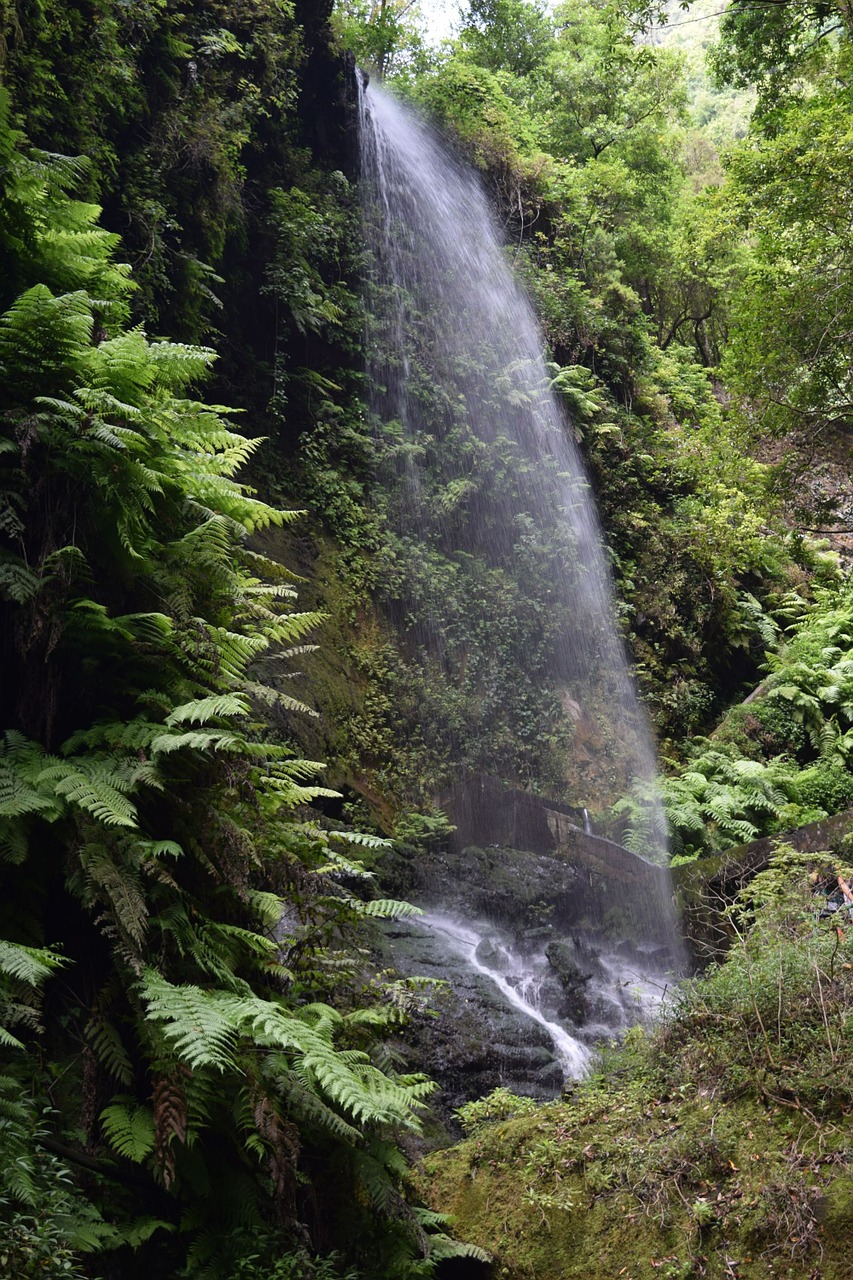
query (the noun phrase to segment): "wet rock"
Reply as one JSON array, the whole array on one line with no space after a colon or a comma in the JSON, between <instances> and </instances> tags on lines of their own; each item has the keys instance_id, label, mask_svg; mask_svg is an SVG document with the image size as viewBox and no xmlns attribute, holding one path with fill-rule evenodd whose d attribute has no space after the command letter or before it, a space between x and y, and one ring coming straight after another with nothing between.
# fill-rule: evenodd
<instances>
[{"instance_id":1,"label":"wet rock","mask_svg":"<svg viewBox=\"0 0 853 1280\"><path fill-rule=\"evenodd\" d=\"M495 970L507 972L509 965L509 958L505 949L493 939L483 939L477 947L475 954L477 961Z\"/></svg>"},{"instance_id":2,"label":"wet rock","mask_svg":"<svg viewBox=\"0 0 853 1280\"><path fill-rule=\"evenodd\" d=\"M562 1013L558 1016L567 1017L578 1026L589 1020L590 1010L587 992L587 986L593 976L591 972L585 972L579 963L576 947L570 942L562 940L553 940L545 947L545 954L553 970L562 991Z\"/></svg>"}]
</instances>

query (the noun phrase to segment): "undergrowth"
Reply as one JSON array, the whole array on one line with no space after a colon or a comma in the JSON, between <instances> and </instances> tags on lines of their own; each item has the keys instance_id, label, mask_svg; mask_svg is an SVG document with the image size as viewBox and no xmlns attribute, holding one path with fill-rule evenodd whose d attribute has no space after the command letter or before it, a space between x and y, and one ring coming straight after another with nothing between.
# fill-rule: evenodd
<instances>
[{"instance_id":1,"label":"undergrowth","mask_svg":"<svg viewBox=\"0 0 853 1280\"><path fill-rule=\"evenodd\" d=\"M782 849L767 871L757 876L728 910L736 938L725 962L683 988L671 1012L651 1034L638 1028L602 1057L597 1075L576 1086L568 1097L529 1112L529 1100L495 1097L478 1102L467 1141L423 1161L422 1186L433 1205L455 1215L457 1232L496 1252L498 1277L635 1277L849 1277L848 1220L853 1192L853 1148L849 1136L853 1081L849 1050L853 1005L853 950L844 908L827 918L825 890L850 871L828 858Z\"/></svg>"}]
</instances>

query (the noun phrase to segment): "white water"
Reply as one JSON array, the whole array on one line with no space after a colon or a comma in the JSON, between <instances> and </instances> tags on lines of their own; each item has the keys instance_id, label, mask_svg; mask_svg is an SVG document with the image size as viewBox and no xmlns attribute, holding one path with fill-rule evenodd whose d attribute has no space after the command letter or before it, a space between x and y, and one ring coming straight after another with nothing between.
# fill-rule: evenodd
<instances>
[{"instance_id":1,"label":"white water","mask_svg":"<svg viewBox=\"0 0 853 1280\"><path fill-rule=\"evenodd\" d=\"M580 1078L587 1074L592 1055L588 1046L573 1036L559 1024L546 1018L541 1012L537 1003L539 979L529 971L523 972L521 962L505 949L504 954L509 963L515 963L519 968L510 981L501 971L482 962L477 955L477 950L484 939L484 935L450 917L426 912L417 922L426 930L445 939L450 947L468 963L471 968L489 980L512 1006L526 1017L543 1027L552 1040L556 1056L564 1071L566 1078Z\"/></svg>"},{"instance_id":2,"label":"white water","mask_svg":"<svg viewBox=\"0 0 853 1280\"><path fill-rule=\"evenodd\" d=\"M507 573L517 593L505 592L504 628L527 636L515 668L498 668L500 644L494 646L491 670L478 669L480 695L495 707L510 680L523 717L519 690L548 688L563 705L567 735L574 733L568 703L587 710L600 726L616 799L638 780L649 798L649 858L664 862L661 811L654 799L655 753L614 623L613 591L596 511L567 412L557 401L543 354L543 340L529 299L514 276L495 218L478 176L458 160L428 124L374 84L361 92L360 129L366 233L372 250L366 288L368 307L368 384L372 420L387 461L383 482L391 525L417 551L410 582L401 586L401 618L415 642L440 662L452 686L471 684L465 618L448 617L444 598L430 596L417 568L435 549L476 596L489 572ZM523 737L531 727L516 720L510 732ZM501 772L481 758L476 766L483 772Z\"/></svg>"},{"instance_id":3,"label":"white water","mask_svg":"<svg viewBox=\"0 0 853 1280\"><path fill-rule=\"evenodd\" d=\"M513 776L500 752L536 737L543 688L562 710L548 723L556 740L576 733L570 707L589 715L607 758L598 774L612 779L614 801L637 781L649 796L649 843L643 851L652 861L666 861L663 810L653 798L656 764L652 742L614 623L612 587L597 516L571 425L555 396L533 307L517 280L482 183L427 124L381 89L359 87L365 230L371 250L366 276L370 413L381 474L381 506L395 535L399 582L387 605L417 662L434 665L465 711L441 736L437 724L425 721L422 733L455 764L497 777ZM426 927L499 991L508 1004L547 1031L568 1077L588 1070L591 1041L639 1020L655 994L655 986L635 977L615 951L598 957L588 983L592 1023L575 1036L541 1011L538 985L549 964L541 955L533 965L504 945L511 965L503 971L484 961L478 924L453 918L460 900L448 884L439 913L426 916ZM671 897L663 874L641 895L646 935L667 945L677 968L680 948ZM471 747L483 723L484 751ZM488 590L495 590L495 605L482 604ZM445 596L440 586L446 579L455 585ZM582 807L586 797L579 791L571 800Z\"/></svg>"}]
</instances>

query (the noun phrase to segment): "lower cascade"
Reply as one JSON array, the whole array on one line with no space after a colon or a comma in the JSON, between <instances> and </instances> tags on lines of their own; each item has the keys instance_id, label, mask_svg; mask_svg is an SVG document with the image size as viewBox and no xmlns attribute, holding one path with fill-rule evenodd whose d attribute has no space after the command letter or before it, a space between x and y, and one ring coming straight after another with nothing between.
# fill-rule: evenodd
<instances>
[{"instance_id":1,"label":"lower cascade","mask_svg":"<svg viewBox=\"0 0 853 1280\"><path fill-rule=\"evenodd\" d=\"M465 963L488 979L514 1008L524 1016L543 1027L554 1044L555 1055L568 1079L585 1075L590 1059L590 1051L584 1043L564 1029L559 1022L550 1020L542 1010L543 985L546 977L542 961L545 957L523 958L514 954L510 947L485 927L480 930L447 916L425 913L419 924L437 941L446 943L447 949L458 952Z\"/></svg>"},{"instance_id":2,"label":"lower cascade","mask_svg":"<svg viewBox=\"0 0 853 1280\"><path fill-rule=\"evenodd\" d=\"M455 902L427 887L420 917L386 926L389 961L404 977L427 977L445 985L435 1000L440 1016L412 1029L417 1065L439 1079L444 1090L443 1110L500 1087L542 1098L551 1097L590 1072L598 1045L617 1039L628 1027L655 1017L673 987L674 956L668 947L639 935L619 937L603 928L604 906L631 932L630 903L616 885L604 886L598 899L588 884L582 891L578 869L551 857L506 850L496 853L467 848L464 853L473 877L456 883ZM499 888L505 866L512 868L512 885ZM485 864L491 863L493 875L490 883Z\"/></svg>"}]
</instances>

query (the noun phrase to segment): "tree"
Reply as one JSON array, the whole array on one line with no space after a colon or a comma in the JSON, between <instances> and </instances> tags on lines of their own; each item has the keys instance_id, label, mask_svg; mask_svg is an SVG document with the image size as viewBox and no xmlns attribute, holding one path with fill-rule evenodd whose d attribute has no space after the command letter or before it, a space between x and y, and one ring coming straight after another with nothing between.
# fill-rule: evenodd
<instances>
[{"instance_id":1,"label":"tree","mask_svg":"<svg viewBox=\"0 0 853 1280\"><path fill-rule=\"evenodd\" d=\"M794 3L789 0L773 0L769 3L754 3L750 0L735 0L725 11L721 19L719 44L712 54L712 66L721 83L745 86L757 85L762 109L781 102L790 84L803 74L820 54L822 42L841 31L853 36L853 11L848 0L810 0L806 3Z\"/></svg>"},{"instance_id":2,"label":"tree","mask_svg":"<svg viewBox=\"0 0 853 1280\"><path fill-rule=\"evenodd\" d=\"M545 65L543 77L544 96L538 102L556 153L581 160L600 157L610 149L621 153L647 147L652 138L664 130L685 105L680 59L668 51L636 43L621 5L607 1L591 4L563 3L553 12L558 44Z\"/></svg>"},{"instance_id":3,"label":"tree","mask_svg":"<svg viewBox=\"0 0 853 1280\"><path fill-rule=\"evenodd\" d=\"M468 12L460 37L461 46L478 64L491 70L507 70L522 76L535 72L542 64L553 46L554 36L552 25L541 0L470 0Z\"/></svg>"},{"instance_id":4,"label":"tree","mask_svg":"<svg viewBox=\"0 0 853 1280\"><path fill-rule=\"evenodd\" d=\"M409 62L422 51L420 0L338 0L335 17L335 27L341 46L352 50L360 64L383 80L391 71Z\"/></svg>"},{"instance_id":5,"label":"tree","mask_svg":"<svg viewBox=\"0 0 853 1280\"><path fill-rule=\"evenodd\" d=\"M729 231L736 230L751 242L751 266L742 286L733 297L733 333L725 370L743 399L745 413L765 431L781 434L790 431L813 441L816 433L853 427L853 376L849 355L849 337L853 323L853 265L849 234L849 211L853 197L849 159L853 98L850 91L851 45L844 42L813 84L772 111L772 128L757 132L731 156L730 193L721 210Z\"/></svg>"}]
</instances>

